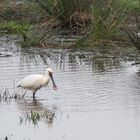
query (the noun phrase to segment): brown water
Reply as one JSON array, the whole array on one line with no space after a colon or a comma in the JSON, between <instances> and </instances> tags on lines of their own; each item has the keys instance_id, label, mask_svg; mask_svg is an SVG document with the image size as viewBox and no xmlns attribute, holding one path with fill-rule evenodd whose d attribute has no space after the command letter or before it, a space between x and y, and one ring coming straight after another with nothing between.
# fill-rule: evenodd
<instances>
[{"instance_id":1,"label":"brown water","mask_svg":"<svg viewBox=\"0 0 140 140\"><path fill-rule=\"evenodd\" d=\"M31 92L27 93L24 99L14 99L6 100L2 99L0 102L0 139L4 139L6 136L11 140L58 140L140 140L140 134L139 132L140 128L140 84L139 65L130 65L139 58L136 54L130 53L125 53L123 56L117 53L112 53L107 50L86 52L84 51L78 51L34 48L26 49L21 49L17 42L17 37L0 37L0 91L2 95L6 90L10 95L17 94L23 94L24 91L16 88L16 83L25 76L32 73L44 73L47 67L52 67L55 81L58 87L57 91L52 90L52 85L50 82L49 87L43 88L37 92L36 99L33 100ZM34 119L35 114L39 114L38 118Z\"/></svg>"}]
</instances>

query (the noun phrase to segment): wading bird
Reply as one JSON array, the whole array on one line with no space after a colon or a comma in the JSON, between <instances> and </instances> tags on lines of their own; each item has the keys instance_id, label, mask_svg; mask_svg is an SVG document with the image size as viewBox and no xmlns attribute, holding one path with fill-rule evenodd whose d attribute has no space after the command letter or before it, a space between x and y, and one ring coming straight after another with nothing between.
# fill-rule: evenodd
<instances>
[{"instance_id":1,"label":"wading bird","mask_svg":"<svg viewBox=\"0 0 140 140\"><path fill-rule=\"evenodd\" d=\"M54 91L55 89L56 91L57 87L54 81L53 76L53 72L51 68L48 68L46 71L45 75L39 74L32 74L25 77L20 81L18 82L17 87L21 87L27 90L25 92L23 95L23 97L24 97L27 91L30 90L33 92L33 98L35 98L35 95L37 91L38 90L43 87L47 86L51 78L52 82Z\"/></svg>"}]
</instances>

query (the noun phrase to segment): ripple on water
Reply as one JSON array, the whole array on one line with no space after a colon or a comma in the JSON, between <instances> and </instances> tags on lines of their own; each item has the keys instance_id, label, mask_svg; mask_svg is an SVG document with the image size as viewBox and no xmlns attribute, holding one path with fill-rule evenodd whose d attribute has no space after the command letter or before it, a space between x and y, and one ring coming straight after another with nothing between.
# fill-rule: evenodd
<instances>
[{"instance_id":1,"label":"ripple on water","mask_svg":"<svg viewBox=\"0 0 140 140\"><path fill-rule=\"evenodd\" d=\"M93 55L72 55L68 53L54 53L49 50L51 52L44 53L40 53L34 49L25 50L17 55L3 59L0 59L1 71L0 70L1 79L0 83L2 88L8 88L11 92L13 88L15 88L16 84L20 79L26 75L33 73L43 73L47 67L52 67L54 70L54 76L59 89L54 95L52 90L51 83L49 88L45 88L40 90L36 95L41 100L43 99L46 105L49 105L51 102L58 105L62 109L72 111L89 111L109 109L116 109L120 103L119 98L123 98L131 91L138 92L139 88L138 83L139 78L135 77L135 71L137 71L137 67L128 65L124 68L120 61L120 60L112 58L101 58L93 59ZM137 89L136 91L133 86L129 87L130 77L131 73L132 78L135 83L133 83ZM33 96L29 94L28 97Z\"/></svg>"},{"instance_id":2,"label":"ripple on water","mask_svg":"<svg viewBox=\"0 0 140 140\"><path fill-rule=\"evenodd\" d=\"M16 85L19 80L25 76L32 73L44 73L47 67L52 67L54 72L54 78L58 88L57 92L52 89L52 85L50 82L49 86L38 91L36 95L36 100L32 99L31 91L27 93L25 99L11 99L11 101L0 101L1 124L3 123L6 128L0 128L0 134L9 132L13 132L13 126L16 126L17 136L26 136L27 139L33 139L46 138L51 140L57 139L61 139L65 132L67 140L76 138L70 136L78 136L78 139L98 139L99 135L105 133L105 139L108 139L107 133L110 137L110 132L114 132L111 140L117 135L116 132L120 133L127 129L128 139L132 128L139 130L137 126L135 126L134 121L140 120L140 85L139 66L135 65L131 66L131 61L127 62L119 57L107 56L107 54L100 55L96 55L96 52L80 52L82 51L73 52L69 50L64 50L32 48L25 48L12 50L12 46L8 52L12 51L14 55L7 57L0 57L0 91L1 93L7 90L10 94L17 93L23 94L22 90L16 88ZM47 129L43 122L39 122L38 125L37 131L34 132L34 127L26 123L25 125L19 126L19 115L24 118L24 114L31 122L31 111L38 113L47 112L51 114L55 113L56 117L51 123L54 121L55 125L54 129ZM45 119L46 123L49 127L48 119ZM122 117L118 116L121 114L126 114ZM139 136L139 132L135 131L137 136ZM3 120L6 120L6 126ZM4 46L2 50L5 51ZM39 119L42 121L43 117ZM60 117L57 117L58 113ZM56 136L53 136L55 132ZM121 127L123 131L120 130Z\"/></svg>"}]
</instances>

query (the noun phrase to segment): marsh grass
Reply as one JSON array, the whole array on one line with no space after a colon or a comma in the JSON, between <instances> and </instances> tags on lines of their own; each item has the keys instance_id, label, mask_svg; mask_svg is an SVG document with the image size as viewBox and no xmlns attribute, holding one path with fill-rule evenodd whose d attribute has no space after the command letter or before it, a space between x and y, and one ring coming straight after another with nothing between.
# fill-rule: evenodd
<instances>
[{"instance_id":1,"label":"marsh grass","mask_svg":"<svg viewBox=\"0 0 140 140\"><path fill-rule=\"evenodd\" d=\"M118 3L119 1L119 6L124 9L126 9L127 12L131 12L135 11L136 12L140 12L140 0L119 0Z\"/></svg>"},{"instance_id":2,"label":"marsh grass","mask_svg":"<svg viewBox=\"0 0 140 140\"><path fill-rule=\"evenodd\" d=\"M140 53L140 35L139 37L140 31L140 18L134 11L133 15L134 13L135 21L135 26L132 28L125 24L124 24L123 28L124 32L125 33L127 38L128 38L128 41L129 39L133 46L134 45L139 51Z\"/></svg>"},{"instance_id":3,"label":"marsh grass","mask_svg":"<svg viewBox=\"0 0 140 140\"><path fill-rule=\"evenodd\" d=\"M51 126L52 125L54 120L56 117L55 112L51 110L46 110L38 112L32 110L29 112L23 113L20 117L19 115L20 123L20 124L24 124L29 123L30 125L30 123L34 125L38 125L39 122L42 121L48 124L48 126Z\"/></svg>"},{"instance_id":4,"label":"marsh grass","mask_svg":"<svg viewBox=\"0 0 140 140\"><path fill-rule=\"evenodd\" d=\"M20 95L16 93L10 94L9 90L7 89L6 89L0 92L0 102L4 101L9 102L12 100L10 99L20 99L24 98Z\"/></svg>"},{"instance_id":5,"label":"marsh grass","mask_svg":"<svg viewBox=\"0 0 140 140\"><path fill-rule=\"evenodd\" d=\"M116 46L114 42L114 41L117 42L116 40L120 39L119 38L122 25L123 22L125 18L125 15L123 11L119 6L117 1L115 0L94 0L91 6L91 12L92 22L90 26L89 27L87 34L77 42L78 47L79 46L84 44L88 44L88 45L92 44L92 46L104 45L109 46Z\"/></svg>"},{"instance_id":6,"label":"marsh grass","mask_svg":"<svg viewBox=\"0 0 140 140\"><path fill-rule=\"evenodd\" d=\"M0 138L0 140L11 140L13 136L13 134L7 134L7 135Z\"/></svg>"},{"instance_id":7,"label":"marsh grass","mask_svg":"<svg viewBox=\"0 0 140 140\"><path fill-rule=\"evenodd\" d=\"M119 35L121 27L125 17L124 12L120 6L118 1L114 0L87 0L89 1L81 0L72 1L64 0L41 0L41 2L46 8L50 15L52 15L62 21L64 22L62 23L67 25L63 26L73 30L74 29L76 34L83 33L83 31L85 35L79 39L76 43L76 45L83 45L88 43L91 44L98 44L98 42L106 44L107 43L110 45L112 41L116 39Z\"/></svg>"},{"instance_id":8,"label":"marsh grass","mask_svg":"<svg viewBox=\"0 0 140 140\"><path fill-rule=\"evenodd\" d=\"M33 26L34 25L23 23L19 23L15 21L3 21L5 22L0 22L0 30L3 30L8 32L9 33L20 34L25 35L26 33L27 32L31 30Z\"/></svg>"},{"instance_id":9,"label":"marsh grass","mask_svg":"<svg viewBox=\"0 0 140 140\"><path fill-rule=\"evenodd\" d=\"M53 16L58 18L59 19L63 20L66 19L72 15L76 12L81 12L86 11L89 7L90 2L91 4L91 0L70 0L72 1L66 0L36 0L41 6L44 9L51 15L53 15Z\"/></svg>"},{"instance_id":10,"label":"marsh grass","mask_svg":"<svg viewBox=\"0 0 140 140\"><path fill-rule=\"evenodd\" d=\"M47 36L47 32L46 29L40 28L37 26L36 26L30 31L26 32L25 36L23 37L25 37L23 42L20 44L24 47L31 46L36 46L41 45L44 40Z\"/></svg>"},{"instance_id":11,"label":"marsh grass","mask_svg":"<svg viewBox=\"0 0 140 140\"><path fill-rule=\"evenodd\" d=\"M117 35L118 34L120 30L119 30L122 24L122 20L124 20L124 14L121 13L121 9L118 7L118 3L114 0L98 0L93 2L92 11L93 22L91 26L91 36L92 34L95 39L110 39Z\"/></svg>"},{"instance_id":12,"label":"marsh grass","mask_svg":"<svg viewBox=\"0 0 140 140\"><path fill-rule=\"evenodd\" d=\"M72 1L66 0L34 0L30 2L25 0L25 2L16 6L14 4L15 10L11 5L12 11L17 14L13 15L23 16L27 14L29 22L26 22L27 24L20 22L10 21L8 23L6 19L3 23L0 23L0 29L6 30L12 33L22 34L24 37L24 41L21 46L35 46L40 45L46 48L48 41L48 36L55 35L51 33L56 31L55 28L59 29L59 31L55 33L60 34L60 32L64 30L63 35L67 34L72 35L83 35L76 43L81 45L86 44L109 44L114 41L119 40L122 26L122 23L125 22L125 18L127 14L133 11L140 12L140 0L83 0L70 0ZM39 29L38 25L30 24L32 20L35 16L43 18L42 23L44 20L44 25L48 26L48 28L44 27ZM50 30L48 24L48 23L50 23ZM7 10L6 12L11 13ZM18 10L16 11L16 7ZM23 15L21 14L23 11ZM46 16L39 16L44 15ZM53 41L52 44L53 46Z\"/></svg>"}]
</instances>

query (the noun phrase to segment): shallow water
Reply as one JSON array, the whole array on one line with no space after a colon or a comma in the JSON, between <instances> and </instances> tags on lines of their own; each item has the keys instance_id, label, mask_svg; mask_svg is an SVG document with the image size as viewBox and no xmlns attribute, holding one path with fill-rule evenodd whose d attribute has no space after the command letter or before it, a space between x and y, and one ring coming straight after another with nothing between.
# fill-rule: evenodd
<instances>
[{"instance_id":1,"label":"shallow water","mask_svg":"<svg viewBox=\"0 0 140 140\"><path fill-rule=\"evenodd\" d=\"M1 100L0 103L0 139L4 139L6 136L11 140L39 140L37 139L46 140L46 139L53 140L121 140L140 140L140 134L139 132L140 128L140 76L139 72L140 68L139 65L130 65L140 57L136 55L138 54L126 53L123 56L117 53L103 49L100 51L98 50L87 52L81 50L77 51L57 49L25 48L21 48L16 37L8 37L0 37L0 86L0 91L2 95L6 90L10 95L17 94L23 95L24 90L16 88L16 85L19 80L25 76L32 73L44 73L47 67L52 67L54 72L54 78L58 88L57 92L52 89L52 84L50 83L48 87L43 88L36 93L36 99L32 100L32 93L28 92L24 99L19 99ZM41 116L35 120L34 120L31 114L37 113Z\"/></svg>"}]
</instances>

